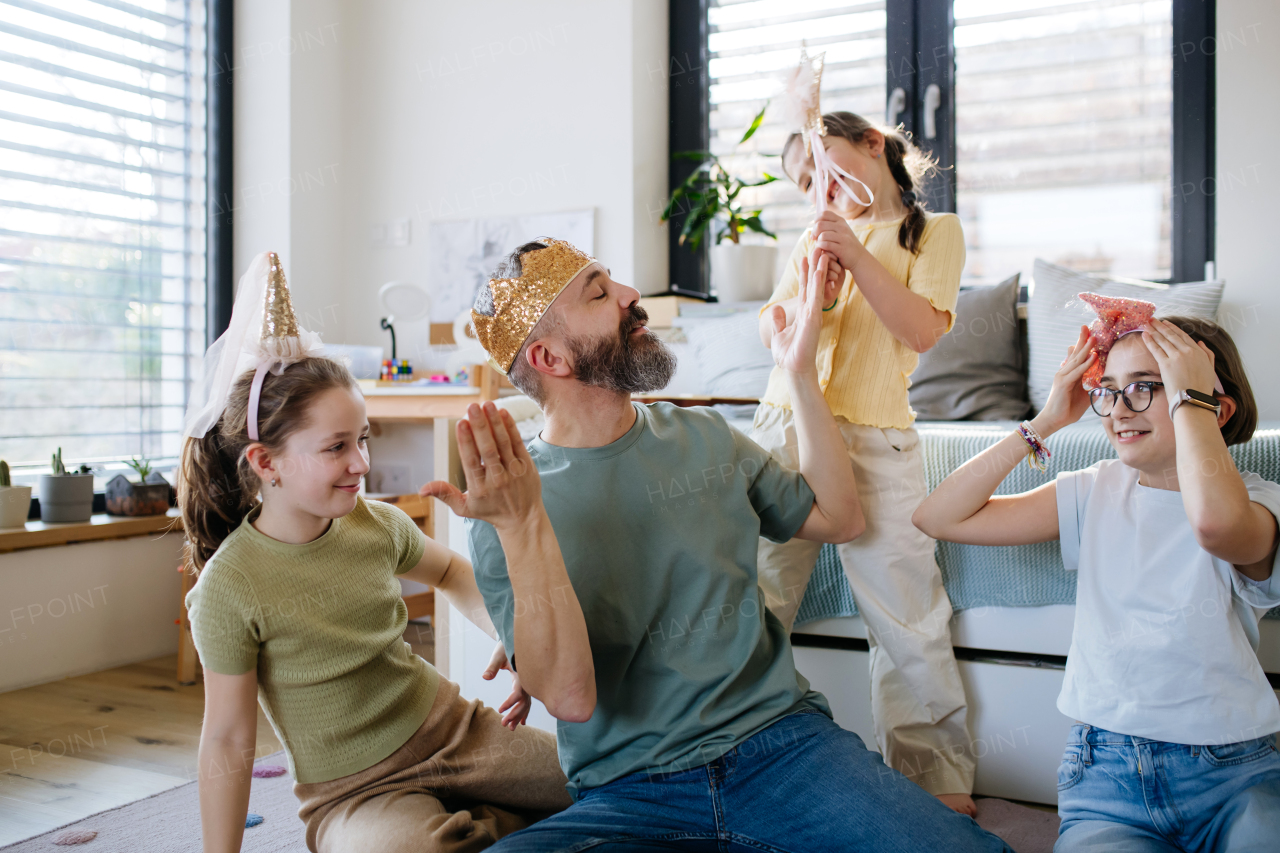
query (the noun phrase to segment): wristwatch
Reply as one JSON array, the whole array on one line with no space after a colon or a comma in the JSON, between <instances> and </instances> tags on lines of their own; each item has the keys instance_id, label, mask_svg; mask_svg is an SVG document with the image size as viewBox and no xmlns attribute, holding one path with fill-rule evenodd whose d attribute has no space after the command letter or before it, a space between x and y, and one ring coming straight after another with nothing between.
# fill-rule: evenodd
<instances>
[{"instance_id":1,"label":"wristwatch","mask_svg":"<svg viewBox=\"0 0 1280 853\"><path fill-rule=\"evenodd\" d=\"M1177 408L1184 403L1212 411L1216 416L1220 414L1221 404L1214 396L1197 391L1188 389L1180 392L1171 402L1169 411L1171 420Z\"/></svg>"}]
</instances>

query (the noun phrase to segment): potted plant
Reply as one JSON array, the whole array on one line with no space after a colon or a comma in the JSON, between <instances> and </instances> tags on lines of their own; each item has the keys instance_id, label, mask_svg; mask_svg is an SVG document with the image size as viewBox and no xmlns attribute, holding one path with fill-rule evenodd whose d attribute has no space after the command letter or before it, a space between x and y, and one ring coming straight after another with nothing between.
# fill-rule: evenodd
<instances>
[{"instance_id":1,"label":"potted plant","mask_svg":"<svg viewBox=\"0 0 1280 853\"><path fill-rule=\"evenodd\" d=\"M41 476L39 483L39 493L41 520L45 522L82 522L91 519L93 504L93 476L91 467L83 464L78 471L68 472L63 464L61 447L52 457L51 474Z\"/></svg>"},{"instance_id":2,"label":"potted plant","mask_svg":"<svg viewBox=\"0 0 1280 853\"><path fill-rule=\"evenodd\" d=\"M0 460L0 528L15 528L24 526L30 511L32 486L16 486L11 483L9 466L4 460Z\"/></svg>"},{"instance_id":3,"label":"potted plant","mask_svg":"<svg viewBox=\"0 0 1280 853\"><path fill-rule=\"evenodd\" d=\"M139 516L163 514L168 511L170 502L170 485L159 473L154 471L148 460L135 458L126 464L138 474L138 483L133 483L123 473L115 476L106 484L105 495L107 512L114 515Z\"/></svg>"},{"instance_id":4,"label":"potted plant","mask_svg":"<svg viewBox=\"0 0 1280 853\"><path fill-rule=\"evenodd\" d=\"M730 302L764 300L771 294L774 284L776 245L744 245L739 239L748 230L776 240L776 236L765 227L760 218L761 209L744 210L738 197L743 189L762 186L776 181L777 177L766 173L759 181L745 181L731 174L711 151L685 151L672 153L672 159L698 160L700 165L673 191L661 218L664 223L674 214L688 210L678 242L697 252L709 228L717 230L711 254L711 289L721 301ZM748 141L760 127L767 107L767 102L738 141L738 147Z\"/></svg>"}]
</instances>

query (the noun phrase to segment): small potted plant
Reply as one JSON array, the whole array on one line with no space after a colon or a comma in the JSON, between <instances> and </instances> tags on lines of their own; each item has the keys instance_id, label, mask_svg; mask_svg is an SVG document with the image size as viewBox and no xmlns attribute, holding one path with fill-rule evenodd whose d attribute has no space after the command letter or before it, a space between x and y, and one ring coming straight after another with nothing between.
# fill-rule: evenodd
<instances>
[{"instance_id":1,"label":"small potted plant","mask_svg":"<svg viewBox=\"0 0 1280 853\"><path fill-rule=\"evenodd\" d=\"M15 528L24 526L30 511L32 486L15 486L11 482L9 465L4 460L0 460L0 528Z\"/></svg>"},{"instance_id":2,"label":"small potted plant","mask_svg":"<svg viewBox=\"0 0 1280 853\"><path fill-rule=\"evenodd\" d=\"M68 472L63 463L60 446L51 463L51 474L41 476L39 483L39 493L41 520L45 522L82 522L91 519L93 504L93 476L91 467L83 465L76 471Z\"/></svg>"},{"instance_id":3,"label":"small potted plant","mask_svg":"<svg viewBox=\"0 0 1280 853\"><path fill-rule=\"evenodd\" d=\"M673 152L672 159L695 159L700 163L684 182L674 190L661 218L664 223L679 212L687 212L678 242L697 252L709 228L716 230L714 246L711 251L711 290L724 302L766 300L773 291L776 255L776 245L744 245L739 239L748 229L776 241L776 236L766 228L760 218L761 209L744 210L739 196L743 189L762 186L777 181L776 177L767 173L758 181L745 181L729 173L717 156L709 151ZM766 105L756 116L739 141L739 146L751 139L763 121Z\"/></svg>"},{"instance_id":4,"label":"small potted plant","mask_svg":"<svg viewBox=\"0 0 1280 853\"><path fill-rule=\"evenodd\" d=\"M153 471L149 460L135 458L126 464L138 474L138 483L133 483L123 473L115 476L106 484L105 495L107 512L114 515L137 516L164 514L169 510L170 485L158 472Z\"/></svg>"}]
</instances>

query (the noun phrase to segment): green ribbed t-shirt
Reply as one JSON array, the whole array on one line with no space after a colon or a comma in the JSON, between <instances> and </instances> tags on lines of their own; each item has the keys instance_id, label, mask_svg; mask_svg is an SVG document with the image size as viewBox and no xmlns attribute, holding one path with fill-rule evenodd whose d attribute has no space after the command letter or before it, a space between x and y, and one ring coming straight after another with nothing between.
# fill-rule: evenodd
<instances>
[{"instance_id":1,"label":"green ribbed t-shirt","mask_svg":"<svg viewBox=\"0 0 1280 853\"><path fill-rule=\"evenodd\" d=\"M303 545L285 544L260 533L250 522L257 512L251 512L210 558L186 599L195 644L204 668L229 676L257 670L260 703L286 752L291 773L298 783L324 782L359 772L386 758L406 742L428 716L438 688L439 674L403 641L408 614L396 576L418 564L425 550L425 536L400 508L360 497L353 512L334 520L323 535Z\"/></svg>"}]
</instances>

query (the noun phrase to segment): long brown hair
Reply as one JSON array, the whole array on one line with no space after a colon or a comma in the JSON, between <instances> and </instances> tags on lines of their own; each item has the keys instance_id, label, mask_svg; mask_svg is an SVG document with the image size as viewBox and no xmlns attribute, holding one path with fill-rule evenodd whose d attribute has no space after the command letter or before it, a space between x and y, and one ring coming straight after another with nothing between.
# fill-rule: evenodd
<instances>
[{"instance_id":1,"label":"long brown hair","mask_svg":"<svg viewBox=\"0 0 1280 853\"><path fill-rule=\"evenodd\" d=\"M188 438L183 448L177 479L177 494L186 536L184 562L189 570L199 572L211 556L250 511L258 505L261 482L247 460L246 451L251 444L260 443L273 452L281 452L289 436L309 423L309 405L318 395L333 388L357 388L357 382L345 366L327 357L313 357L292 365L280 374L266 373L258 405L259 442L250 441L247 430L248 399L254 371L246 371L232 386L227 406L219 420L202 438Z\"/></svg>"},{"instance_id":2,"label":"long brown hair","mask_svg":"<svg viewBox=\"0 0 1280 853\"><path fill-rule=\"evenodd\" d=\"M1244 443L1251 438L1258 422L1258 407L1245 370L1243 361L1232 338L1223 328L1213 321L1185 316L1170 316L1161 318L1180 328L1198 342L1202 341L1214 353L1214 370L1223 387L1223 395L1232 398L1236 405L1236 410L1221 429L1225 443L1229 445Z\"/></svg>"},{"instance_id":3,"label":"long brown hair","mask_svg":"<svg viewBox=\"0 0 1280 853\"><path fill-rule=\"evenodd\" d=\"M843 138L853 144L861 143L869 130L877 130L884 136L886 161L902 195L902 201L908 212L899 229L898 238L900 246L918 255L920 239L926 222L926 207L919 197L918 188L922 188L925 180L937 171L937 163L930 155L920 150L910 139L910 134L901 129L879 126L856 114L843 110L822 115L828 135ZM794 132L788 139L782 151L782 158L785 165L787 152L802 136Z\"/></svg>"}]
</instances>

